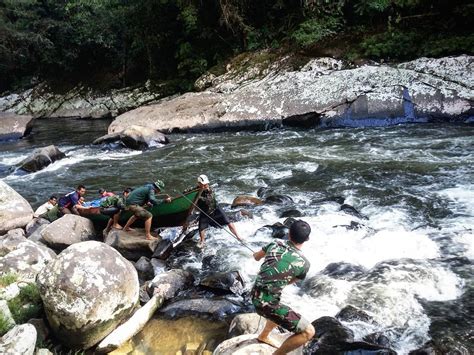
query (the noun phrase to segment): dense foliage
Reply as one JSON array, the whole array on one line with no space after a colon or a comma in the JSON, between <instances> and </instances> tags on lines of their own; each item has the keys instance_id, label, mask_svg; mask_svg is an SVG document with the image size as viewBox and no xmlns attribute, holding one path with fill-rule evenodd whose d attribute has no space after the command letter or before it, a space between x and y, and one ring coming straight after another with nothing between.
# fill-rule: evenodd
<instances>
[{"instance_id":1,"label":"dense foliage","mask_svg":"<svg viewBox=\"0 0 474 355\"><path fill-rule=\"evenodd\" d=\"M184 88L208 68L225 60L236 53L263 48L273 48L280 51L294 50L309 53L343 56L349 59L367 58L393 60L407 59L423 55L433 56L473 52L474 42L470 22L474 14L474 6L471 1L446 0L210 0L3 0L0 4L0 92L31 84L33 78L56 80L63 82L89 81L93 84L101 83L107 86L124 86L150 79L161 81L172 80Z\"/></svg>"}]
</instances>

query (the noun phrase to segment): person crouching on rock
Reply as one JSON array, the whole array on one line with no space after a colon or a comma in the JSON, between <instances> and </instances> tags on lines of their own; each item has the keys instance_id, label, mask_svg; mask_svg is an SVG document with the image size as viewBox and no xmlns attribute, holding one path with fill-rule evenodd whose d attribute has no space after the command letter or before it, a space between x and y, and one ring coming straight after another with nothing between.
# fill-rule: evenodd
<instances>
[{"instance_id":1,"label":"person crouching on rock","mask_svg":"<svg viewBox=\"0 0 474 355\"><path fill-rule=\"evenodd\" d=\"M284 287L297 281L305 278L310 266L309 261L302 255L301 250L303 243L309 239L311 228L307 223L301 220L297 220L291 226L289 232L289 241L275 241L269 244L259 251L253 254L255 260L259 261L264 257L264 261L257 276L252 292L252 301L257 313L267 319L265 327L257 339L277 348L274 354L287 354L308 342L315 335L315 330L311 323L289 307L280 302L281 294ZM288 338L278 347L269 337L271 331L277 326L281 326L294 334Z\"/></svg>"},{"instance_id":2,"label":"person crouching on rock","mask_svg":"<svg viewBox=\"0 0 474 355\"><path fill-rule=\"evenodd\" d=\"M104 198L100 205L100 213L109 216L113 216L109 220L105 232L108 233L111 228L118 229L123 229L119 223L119 218L121 211L125 209L125 201L128 196L132 190L132 188L126 188L123 192L122 197L118 195L112 195L108 197Z\"/></svg>"},{"instance_id":3,"label":"person crouching on rock","mask_svg":"<svg viewBox=\"0 0 474 355\"><path fill-rule=\"evenodd\" d=\"M200 175L198 178L198 187L202 192L197 202L197 206L200 210L199 223L200 247L204 247L206 230L211 226L221 228L224 226L228 226L231 232L236 236L238 240L242 241L242 239L239 235L234 225L230 221L221 207L217 206L217 201L214 192L209 185L209 178L205 175Z\"/></svg>"},{"instance_id":4,"label":"person crouching on rock","mask_svg":"<svg viewBox=\"0 0 474 355\"><path fill-rule=\"evenodd\" d=\"M86 189L83 185L79 185L76 190L65 195L60 198L58 202L59 210L62 214L73 214L80 215L76 207L78 203L80 198L85 195Z\"/></svg>"},{"instance_id":5,"label":"person crouching on rock","mask_svg":"<svg viewBox=\"0 0 474 355\"><path fill-rule=\"evenodd\" d=\"M157 239L151 235L151 227L153 215L142 206L149 204L154 206L159 204L161 201L157 199L155 194L159 194L164 189L165 185L161 180L158 180L152 184L148 184L133 190L128 196L125 201L125 209L132 212L134 214L129 219L124 227L124 231L132 231L130 227L137 219L141 219L145 221L145 231L146 239ZM166 194L165 202L171 202L171 198Z\"/></svg>"}]
</instances>

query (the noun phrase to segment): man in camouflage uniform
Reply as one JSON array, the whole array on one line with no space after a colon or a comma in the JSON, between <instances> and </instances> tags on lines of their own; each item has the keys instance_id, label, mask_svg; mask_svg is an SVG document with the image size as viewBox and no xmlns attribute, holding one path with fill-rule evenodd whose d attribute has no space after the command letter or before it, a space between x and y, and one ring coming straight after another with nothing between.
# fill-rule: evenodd
<instances>
[{"instance_id":1,"label":"man in camouflage uniform","mask_svg":"<svg viewBox=\"0 0 474 355\"><path fill-rule=\"evenodd\" d=\"M267 319L265 327L258 337L260 341L276 347L269 337L270 332L276 327L280 326L295 334L286 339L274 354L285 354L303 345L311 339L315 333L314 327L299 314L286 305L280 303L281 293L284 287L294 282L305 278L310 266L309 262L302 254L300 250L304 242L308 241L311 228L307 223L301 220L297 220L291 225L289 233L289 241L274 241L253 255L256 261L265 258L255 282L252 292L252 301L258 314Z\"/></svg>"}]
</instances>

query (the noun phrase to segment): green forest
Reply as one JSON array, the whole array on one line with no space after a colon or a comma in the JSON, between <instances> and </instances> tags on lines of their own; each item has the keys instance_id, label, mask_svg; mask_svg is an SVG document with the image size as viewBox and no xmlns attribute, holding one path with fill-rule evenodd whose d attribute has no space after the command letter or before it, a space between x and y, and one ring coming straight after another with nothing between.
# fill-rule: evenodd
<instances>
[{"instance_id":1,"label":"green forest","mask_svg":"<svg viewBox=\"0 0 474 355\"><path fill-rule=\"evenodd\" d=\"M474 36L472 32L474 5L471 1L445 0L231 0L1 0L0 5L0 93L25 88L40 80L65 83L86 82L90 85L107 88L130 86L148 80L171 83L177 91L190 89L194 80L205 71L242 52L266 49L279 53L294 52L309 56L327 55L354 61L365 59L392 61L406 60L422 56L440 56L474 52Z\"/></svg>"}]
</instances>

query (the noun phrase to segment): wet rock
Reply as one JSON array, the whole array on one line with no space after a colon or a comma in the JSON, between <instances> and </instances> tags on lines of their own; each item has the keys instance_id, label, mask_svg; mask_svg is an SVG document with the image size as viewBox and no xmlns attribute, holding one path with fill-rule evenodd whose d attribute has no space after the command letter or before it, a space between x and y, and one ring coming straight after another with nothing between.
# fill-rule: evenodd
<instances>
[{"instance_id":1,"label":"wet rock","mask_svg":"<svg viewBox=\"0 0 474 355\"><path fill-rule=\"evenodd\" d=\"M171 254L173 250L174 249L173 244L170 240L161 240L157 245L154 250L152 257L161 260L166 260Z\"/></svg>"},{"instance_id":2,"label":"wet rock","mask_svg":"<svg viewBox=\"0 0 474 355\"><path fill-rule=\"evenodd\" d=\"M148 285L148 292L150 296L158 295L166 300L170 299L176 295L180 291L188 287L193 281L193 277L191 273L187 271L177 269L173 269L163 273L155 277Z\"/></svg>"},{"instance_id":3,"label":"wet rock","mask_svg":"<svg viewBox=\"0 0 474 355\"><path fill-rule=\"evenodd\" d=\"M161 274L167 270L166 266L166 262L162 260L156 258L152 258L150 262L151 262L152 268L153 266L154 277L160 274Z\"/></svg>"},{"instance_id":4,"label":"wet rock","mask_svg":"<svg viewBox=\"0 0 474 355\"><path fill-rule=\"evenodd\" d=\"M294 202L292 198L286 195L278 194L273 194L271 195L267 195L265 198L264 202L269 204L286 205L293 204Z\"/></svg>"},{"instance_id":5,"label":"wet rock","mask_svg":"<svg viewBox=\"0 0 474 355\"><path fill-rule=\"evenodd\" d=\"M49 248L37 244L28 240L22 236L14 236L6 234L8 235L0 237L0 270L5 273L14 273L18 275L20 280L29 281L33 281L38 273L50 262L56 257L56 254Z\"/></svg>"},{"instance_id":6,"label":"wet rock","mask_svg":"<svg viewBox=\"0 0 474 355\"><path fill-rule=\"evenodd\" d=\"M55 161L63 159L66 155L62 152L54 145L49 146L35 149L30 156L25 159L18 164L19 168L29 173L38 171L55 162Z\"/></svg>"},{"instance_id":7,"label":"wet rock","mask_svg":"<svg viewBox=\"0 0 474 355\"><path fill-rule=\"evenodd\" d=\"M112 229L105 237L104 242L117 250L127 259L135 261L139 260L143 256L149 258L151 258L156 247L160 241L158 240L146 240L144 231L141 229L135 229L132 231L128 231Z\"/></svg>"},{"instance_id":8,"label":"wet rock","mask_svg":"<svg viewBox=\"0 0 474 355\"><path fill-rule=\"evenodd\" d=\"M393 345L389 338L381 332L374 332L376 333L371 333L363 337L363 341L374 344L379 345L383 347L389 348L393 346Z\"/></svg>"},{"instance_id":9,"label":"wet rock","mask_svg":"<svg viewBox=\"0 0 474 355\"><path fill-rule=\"evenodd\" d=\"M17 228L23 228L33 219L33 210L27 201L11 187L4 182L0 180L0 235L5 233L10 230Z\"/></svg>"},{"instance_id":10,"label":"wet rock","mask_svg":"<svg viewBox=\"0 0 474 355\"><path fill-rule=\"evenodd\" d=\"M300 114L287 117L282 120L282 124L285 126L292 127L307 128L311 128L319 126L321 122L321 114L314 112L307 112L309 113Z\"/></svg>"},{"instance_id":11,"label":"wet rock","mask_svg":"<svg viewBox=\"0 0 474 355\"><path fill-rule=\"evenodd\" d=\"M348 352L361 353L374 353L382 355L396 355L396 352L390 349L381 346L360 341L354 342L354 335L352 331L346 327L343 326L337 319L330 317L322 317L312 322L312 324L315 328L316 332L315 338L308 343L305 347L305 353L318 354L339 354Z\"/></svg>"},{"instance_id":12,"label":"wet rock","mask_svg":"<svg viewBox=\"0 0 474 355\"><path fill-rule=\"evenodd\" d=\"M263 329L267 321L256 313L243 313L245 314L240 314L234 317L229 327L229 338L231 338L246 334L259 334Z\"/></svg>"},{"instance_id":13,"label":"wet rock","mask_svg":"<svg viewBox=\"0 0 474 355\"><path fill-rule=\"evenodd\" d=\"M338 262L336 263L331 263L326 266L324 270L321 271L321 275L322 274L329 276L336 279L345 280L351 281L356 280L363 276L367 271L364 267L357 265L352 264L343 262Z\"/></svg>"},{"instance_id":14,"label":"wet rock","mask_svg":"<svg viewBox=\"0 0 474 355\"><path fill-rule=\"evenodd\" d=\"M143 126L133 125L120 132L117 132L103 136L95 140L92 144L102 144L119 143L128 148L138 150L142 150L170 143L168 137L159 131Z\"/></svg>"},{"instance_id":15,"label":"wet rock","mask_svg":"<svg viewBox=\"0 0 474 355\"><path fill-rule=\"evenodd\" d=\"M252 219L253 217L253 213L244 209L242 209L238 211L226 211L226 214L230 222L233 223L247 219Z\"/></svg>"},{"instance_id":16,"label":"wet rock","mask_svg":"<svg viewBox=\"0 0 474 355\"><path fill-rule=\"evenodd\" d=\"M365 220L369 219L354 208L354 207L347 204L343 204L342 206L341 204L340 210L344 212L345 213L349 214L361 219L367 219Z\"/></svg>"},{"instance_id":17,"label":"wet rock","mask_svg":"<svg viewBox=\"0 0 474 355\"><path fill-rule=\"evenodd\" d=\"M345 230L358 230L364 227L364 225L360 223L353 221L351 221L349 225L337 225L332 227L334 228L343 227L347 229Z\"/></svg>"},{"instance_id":18,"label":"wet rock","mask_svg":"<svg viewBox=\"0 0 474 355\"><path fill-rule=\"evenodd\" d=\"M266 231L266 230L270 231L270 235L272 238L288 240L288 235L289 229L288 227L279 222L278 222L272 225L266 225L258 230L257 229L257 233Z\"/></svg>"},{"instance_id":19,"label":"wet rock","mask_svg":"<svg viewBox=\"0 0 474 355\"><path fill-rule=\"evenodd\" d=\"M289 217L284 220L283 225L284 225L289 228L290 228L292 224L296 221L297 221L296 219L292 217Z\"/></svg>"},{"instance_id":20,"label":"wet rock","mask_svg":"<svg viewBox=\"0 0 474 355\"><path fill-rule=\"evenodd\" d=\"M368 323L374 323L374 321L372 317L362 310L358 309L358 308L351 305L347 305L336 314L335 318L340 321L349 322L360 321Z\"/></svg>"},{"instance_id":21,"label":"wet rock","mask_svg":"<svg viewBox=\"0 0 474 355\"><path fill-rule=\"evenodd\" d=\"M313 203L318 204L324 203L327 202L335 202L341 205L344 204L345 198L342 196L330 196L320 199L314 200Z\"/></svg>"},{"instance_id":22,"label":"wet rock","mask_svg":"<svg viewBox=\"0 0 474 355\"><path fill-rule=\"evenodd\" d=\"M41 232L41 236L45 243L52 248L61 250L73 244L94 239L96 234L92 221L86 218L72 214L67 214L51 223Z\"/></svg>"},{"instance_id":23,"label":"wet rock","mask_svg":"<svg viewBox=\"0 0 474 355\"><path fill-rule=\"evenodd\" d=\"M26 225L25 229L26 233L26 237L29 237L38 230L41 226L45 226L51 223L51 222L43 218L34 218Z\"/></svg>"},{"instance_id":24,"label":"wet rock","mask_svg":"<svg viewBox=\"0 0 474 355\"><path fill-rule=\"evenodd\" d=\"M0 141L7 140L19 139L29 134L32 128L34 120L32 116L28 115L18 115L14 113L4 112L0 112Z\"/></svg>"},{"instance_id":25,"label":"wet rock","mask_svg":"<svg viewBox=\"0 0 474 355\"><path fill-rule=\"evenodd\" d=\"M240 196L237 196L233 201L231 206L232 208L239 207L247 207L258 206L263 204L263 201L258 198L251 196L244 195Z\"/></svg>"},{"instance_id":26,"label":"wet rock","mask_svg":"<svg viewBox=\"0 0 474 355\"><path fill-rule=\"evenodd\" d=\"M233 293L239 295L243 293L244 287L244 281L238 271L233 271L229 272L223 272L213 273L208 275L201 279L199 285L206 287L215 291L223 291L229 293Z\"/></svg>"},{"instance_id":27,"label":"wet rock","mask_svg":"<svg viewBox=\"0 0 474 355\"><path fill-rule=\"evenodd\" d=\"M0 354L33 355L37 338L36 330L33 325L29 324L23 324L16 326L4 335L0 340Z\"/></svg>"},{"instance_id":28,"label":"wet rock","mask_svg":"<svg viewBox=\"0 0 474 355\"><path fill-rule=\"evenodd\" d=\"M138 276L140 280L151 280L154 276L154 270L152 265L150 261L151 260L146 257L143 256L139 258L139 260L134 264L136 271L137 269Z\"/></svg>"},{"instance_id":29,"label":"wet rock","mask_svg":"<svg viewBox=\"0 0 474 355\"><path fill-rule=\"evenodd\" d=\"M280 213L279 218L296 217L301 217L305 215L300 211L296 209L288 209L290 210L286 210Z\"/></svg>"},{"instance_id":30,"label":"wet rock","mask_svg":"<svg viewBox=\"0 0 474 355\"><path fill-rule=\"evenodd\" d=\"M272 189L267 187L259 187L257 191L257 196L262 199L265 199L267 195L273 194L276 192Z\"/></svg>"},{"instance_id":31,"label":"wet rock","mask_svg":"<svg viewBox=\"0 0 474 355\"><path fill-rule=\"evenodd\" d=\"M228 300L224 299L194 298L196 299L186 299L177 301L172 303L160 310L160 313L170 318L175 318L185 316L198 316L209 317L212 319L221 320L241 311L242 307Z\"/></svg>"},{"instance_id":32,"label":"wet rock","mask_svg":"<svg viewBox=\"0 0 474 355\"><path fill-rule=\"evenodd\" d=\"M86 349L97 343L114 329L131 314L138 302L139 292L139 286L137 272L131 263L125 259L114 249L104 243L93 241L87 241L72 245L66 249L46 268L41 271L36 279L49 323L56 337L69 347L74 348Z\"/></svg>"},{"instance_id":33,"label":"wet rock","mask_svg":"<svg viewBox=\"0 0 474 355\"><path fill-rule=\"evenodd\" d=\"M306 292L306 293L315 298L326 296L334 293L337 291L337 287L334 284L333 280L323 275L317 275L307 279L303 283L303 288Z\"/></svg>"}]
</instances>

